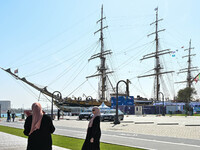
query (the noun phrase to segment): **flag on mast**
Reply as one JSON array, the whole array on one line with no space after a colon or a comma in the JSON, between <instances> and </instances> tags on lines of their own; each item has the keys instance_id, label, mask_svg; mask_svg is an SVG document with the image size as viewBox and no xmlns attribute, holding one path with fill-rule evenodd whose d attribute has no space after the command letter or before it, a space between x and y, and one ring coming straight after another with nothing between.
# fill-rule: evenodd
<instances>
[{"instance_id":1,"label":"flag on mast","mask_svg":"<svg viewBox=\"0 0 200 150\"><path fill-rule=\"evenodd\" d=\"M195 77L194 81L197 83L200 79L200 73Z\"/></svg>"},{"instance_id":2,"label":"flag on mast","mask_svg":"<svg viewBox=\"0 0 200 150\"><path fill-rule=\"evenodd\" d=\"M14 70L14 73L17 74L18 73L18 69Z\"/></svg>"},{"instance_id":3,"label":"flag on mast","mask_svg":"<svg viewBox=\"0 0 200 150\"><path fill-rule=\"evenodd\" d=\"M157 7L153 10L156 11L158 10L158 7Z\"/></svg>"}]
</instances>

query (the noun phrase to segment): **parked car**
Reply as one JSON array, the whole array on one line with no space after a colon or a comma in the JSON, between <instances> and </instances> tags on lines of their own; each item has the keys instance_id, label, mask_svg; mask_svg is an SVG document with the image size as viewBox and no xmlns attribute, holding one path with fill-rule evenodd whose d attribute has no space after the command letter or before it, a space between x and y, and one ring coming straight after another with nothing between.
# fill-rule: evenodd
<instances>
[{"instance_id":1,"label":"parked car","mask_svg":"<svg viewBox=\"0 0 200 150\"><path fill-rule=\"evenodd\" d=\"M109 110L108 110L101 114L101 121L107 120L111 121L115 121L114 120L116 114L116 110L115 109L111 109ZM124 118L124 116L123 111L122 113L119 109L118 112L118 116L119 120L123 120Z\"/></svg>"},{"instance_id":2,"label":"parked car","mask_svg":"<svg viewBox=\"0 0 200 150\"><path fill-rule=\"evenodd\" d=\"M79 120L85 119L89 120L91 118L92 114L92 110L87 110L83 112L80 112L78 119L79 117Z\"/></svg>"}]
</instances>

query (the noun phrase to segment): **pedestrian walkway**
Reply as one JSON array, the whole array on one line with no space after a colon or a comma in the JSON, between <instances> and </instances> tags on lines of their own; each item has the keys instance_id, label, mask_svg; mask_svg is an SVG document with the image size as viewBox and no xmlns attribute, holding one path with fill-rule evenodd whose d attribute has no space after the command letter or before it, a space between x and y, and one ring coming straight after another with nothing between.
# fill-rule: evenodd
<instances>
[{"instance_id":1,"label":"pedestrian walkway","mask_svg":"<svg viewBox=\"0 0 200 150\"><path fill-rule=\"evenodd\" d=\"M0 150L26 150L27 143L27 139L25 138L13 135L2 132L0 132ZM68 149L56 146L53 145L53 148L51 149L56 150L70 150Z\"/></svg>"}]
</instances>

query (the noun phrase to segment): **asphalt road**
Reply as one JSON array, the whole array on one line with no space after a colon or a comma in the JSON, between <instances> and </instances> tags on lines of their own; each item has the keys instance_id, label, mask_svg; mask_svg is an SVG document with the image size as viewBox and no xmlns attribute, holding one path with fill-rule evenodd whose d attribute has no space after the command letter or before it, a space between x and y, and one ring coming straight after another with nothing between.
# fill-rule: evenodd
<instances>
[{"instance_id":1,"label":"asphalt road","mask_svg":"<svg viewBox=\"0 0 200 150\"><path fill-rule=\"evenodd\" d=\"M102 131L101 142L109 143L134 147L135 147L152 150L195 150L200 149L200 140L189 139L179 138L169 137L155 136L142 134L138 134L128 133L116 131ZM81 128L77 128L61 126L56 126L56 130L54 134L56 134L73 137L80 138L84 139L86 135L86 129ZM19 128L23 128L23 122L14 122L16 123L10 122L11 123L4 122L0 122L0 124L13 127Z\"/></svg>"}]
</instances>

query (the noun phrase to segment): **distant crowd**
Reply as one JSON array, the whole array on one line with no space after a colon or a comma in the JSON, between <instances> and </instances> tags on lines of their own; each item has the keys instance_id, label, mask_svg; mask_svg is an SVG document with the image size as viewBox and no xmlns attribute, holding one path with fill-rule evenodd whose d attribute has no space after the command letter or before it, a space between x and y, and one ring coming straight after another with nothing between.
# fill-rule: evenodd
<instances>
[{"instance_id":1,"label":"distant crowd","mask_svg":"<svg viewBox=\"0 0 200 150\"><path fill-rule=\"evenodd\" d=\"M11 122L11 116L12 118L13 123L15 120L16 115L14 111L11 112L9 109L7 112L7 122Z\"/></svg>"}]
</instances>

